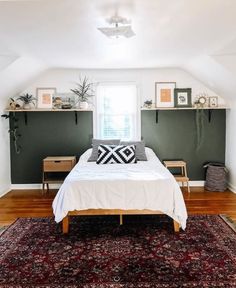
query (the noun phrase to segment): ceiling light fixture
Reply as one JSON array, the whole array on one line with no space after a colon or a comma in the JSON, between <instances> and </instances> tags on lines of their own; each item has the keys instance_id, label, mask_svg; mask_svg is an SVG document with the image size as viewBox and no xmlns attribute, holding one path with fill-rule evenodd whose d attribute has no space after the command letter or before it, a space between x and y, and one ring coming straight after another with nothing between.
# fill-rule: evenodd
<instances>
[{"instance_id":1,"label":"ceiling light fixture","mask_svg":"<svg viewBox=\"0 0 236 288\"><path fill-rule=\"evenodd\" d=\"M105 35L110 38L116 38L123 37L130 38L136 35L132 29L131 22L125 18L118 16L114 16L110 18L107 21L110 25L111 26L107 27L96 28Z\"/></svg>"}]
</instances>

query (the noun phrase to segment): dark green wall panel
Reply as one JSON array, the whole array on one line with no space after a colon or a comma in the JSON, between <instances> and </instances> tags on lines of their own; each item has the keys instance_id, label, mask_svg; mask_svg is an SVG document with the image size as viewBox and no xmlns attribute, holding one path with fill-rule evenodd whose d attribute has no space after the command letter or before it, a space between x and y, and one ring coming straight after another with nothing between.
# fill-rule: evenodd
<instances>
[{"instance_id":1,"label":"dark green wall panel","mask_svg":"<svg viewBox=\"0 0 236 288\"><path fill-rule=\"evenodd\" d=\"M74 155L78 156L91 146L92 130L92 112L78 112L78 125L76 125L74 112L27 112L28 123L25 125L24 113L20 112L16 112L20 135L19 142L22 147L20 155L15 153L14 146L11 139L11 176L13 184L28 183L40 183L42 178L42 159L47 156ZM210 123L208 122L207 111L205 111L204 122L204 140L200 148L196 150L196 137L195 110L163 111L159 111L159 122L156 124L156 111L142 111L142 136L145 140L146 144L154 150L161 160L166 159L183 159L187 161L188 165L188 170L191 180L202 180L204 177L203 163L210 161L225 162L225 110L217 110L212 112L212 118Z\"/></svg>"},{"instance_id":2,"label":"dark green wall panel","mask_svg":"<svg viewBox=\"0 0 236 288\"><path fill-rule=\"evenodd\" d=\"M196 110L179 110L165 111L163 110L158 112L158 123L156 123L156 111L142 111L142 136L145 140L147 146L151 147L156 153L161 160L168 159L183 159L187 161L188 173L191 180L204 180L204 169L202 168L203 164L209 161L216 162L225 162L225 110L216 110L212 111L211 120L209 123L208 118L208 110L204 110L203 121L203 141L201 146L197 148L196 117Z\"/></svg>"},{"instance_id":3,"label":"dark green wall panel","mask_svg":"<svg viewBox=\"0 0 236 288\"><path fill-rule=\"evenodd\" d=\"M90 146L92 135L92 112L78 112L78 125L76 125L74 112L27 112L27 125L25 125L24 114L25 113L17 112L16 116L19 120L17 125L19 126L19 133L22 135L19 139L19 143L22 147L21 154L16 154L14 150L14 146L11 140L11 173L12 183L40 183L42 180L42 174L41 170L42 166L42 159L47 156L74 155L79 156Z\"/></svg>"}]
</instances>

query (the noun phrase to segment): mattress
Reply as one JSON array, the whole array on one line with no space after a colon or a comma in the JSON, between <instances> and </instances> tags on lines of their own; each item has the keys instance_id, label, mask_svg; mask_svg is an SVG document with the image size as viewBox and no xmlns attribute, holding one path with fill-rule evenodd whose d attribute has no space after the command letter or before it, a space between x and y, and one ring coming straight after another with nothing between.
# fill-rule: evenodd
<instances>
[{"instance_id":1,"label":"mattress","mask_svg":"<svg viewBox=\"0 0 236 288\"><path fill-rule=\"evenodd\" d=\"M92 153L90 148L81 156L79 161L66 178L55 197L52 205L56 223L59 222L65 217L69 211L93 209L109 209L138 210L149 209L147 210L159 211L169 216L179 223L184 230L186 226L187 214L185 203L179 186L170 172L162 164L152 149L146 147L145 150L147 157L147 161L139 161L134 164L96 164L96 162L86 162Z\"/></svg>"}]
</instances>

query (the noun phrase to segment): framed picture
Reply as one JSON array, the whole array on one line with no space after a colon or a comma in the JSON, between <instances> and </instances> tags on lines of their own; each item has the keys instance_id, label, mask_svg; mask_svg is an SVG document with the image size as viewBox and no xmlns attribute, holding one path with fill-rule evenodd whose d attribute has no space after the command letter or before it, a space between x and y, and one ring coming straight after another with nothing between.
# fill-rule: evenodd
<instances>
[{"instance_id":1,"label":"framed picture","mask_svg":"<svg viewBox=\"0 0 236 288\"><path fill-rule=\"evenodd\" d=\"M211 96L213 97L209 97L208 100L208 106L211 107L218 107L218 97L216 96Z\"/></svg>"},{"instance_id":2,"label":"framed picture","mask_svg":"<svg viewBox=\"0 0 236 288\"><path fill-rule=\"evenodd\" d=\"M156 82L155 85L155 94L156 106L157 108L162 107L174 107L174 90L176 87L176 82Z\"/></svg>"},{"instance_id":3,"label":"framed picture","mask_svg":"<svg viewBox=\"0 0 236 288\"><path fill-rule=\"evenodd\" d=\"M37 107L40 108L52 108L53 104L53 98L56 94L56 88L38 88L36 89L37 101Z\"/></svg>"},{"instance_id":4,"label":"framed picture","mask_svg":"<svg viewBox=\"0 0 236 288\"><path fill-rule=\"evenodd\" d=\"M191 88L175 88L174 91L174 101L175 107L190 107L192 106L191 97Z\"/></svg>"}]
</instances>

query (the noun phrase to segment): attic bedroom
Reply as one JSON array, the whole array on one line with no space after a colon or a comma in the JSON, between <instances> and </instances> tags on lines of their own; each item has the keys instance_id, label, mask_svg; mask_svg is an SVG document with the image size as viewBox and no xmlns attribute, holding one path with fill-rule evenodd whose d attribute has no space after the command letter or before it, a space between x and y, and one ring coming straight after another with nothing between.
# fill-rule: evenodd
<instances>
[{"instance_id":1,"label":"attic bedroom","mask_svg":"<svg viewBox=\"0 0 236 288\"><path fill-rule=\"evenodd\" d=\"M236 43L235 20L236 2L232 0L169 1L159 0L90 0L0 0L0 107L1 111L0 130L0 287L117 287L236 287L236 138L235 134L236 116Z\"/></svg>"}]
</instances>

